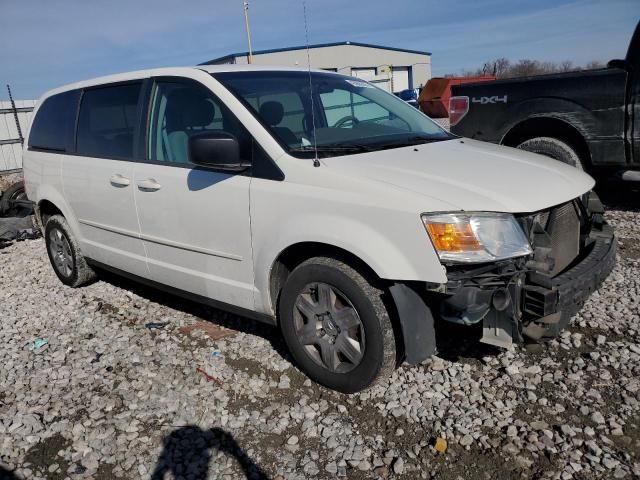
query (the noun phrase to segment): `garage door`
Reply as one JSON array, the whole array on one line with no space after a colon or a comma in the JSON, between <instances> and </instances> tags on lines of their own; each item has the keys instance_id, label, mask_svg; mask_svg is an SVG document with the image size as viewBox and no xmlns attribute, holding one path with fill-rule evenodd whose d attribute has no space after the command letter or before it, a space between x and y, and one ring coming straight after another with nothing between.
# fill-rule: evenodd
<instances>
[{"instance_id":1,"label":"garage door","mask_svg":"<svg viewBox=\"0 0 640 480\"><path fill-rule=\"evenodd\" d=\"M411 88L409 80L409 67L396 67L394 66L392 70L393 80L393 92L397 92Z\"/></svg>"},{"instance_id":2,"label":"garage door","mask_svg":"<svg viewBox=\"0 0 640 480\"><path fill-rule=\"evenodd\" d=\"M353 68L352 71L352 76L358 77L368 81L374 79L375 76L376 78L376 68Z\"/></svg>"}]
</instances>

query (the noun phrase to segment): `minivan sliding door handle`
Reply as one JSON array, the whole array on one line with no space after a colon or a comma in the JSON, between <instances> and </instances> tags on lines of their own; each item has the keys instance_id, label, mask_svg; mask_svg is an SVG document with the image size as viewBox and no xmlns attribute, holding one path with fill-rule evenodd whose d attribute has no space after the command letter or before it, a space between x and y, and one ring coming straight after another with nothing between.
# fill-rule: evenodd
<instances>
[{"instance_id":1,"label":"minivan sliding door handle","mask_svg":"<svg viewBox=\"0 0 640 480\"><path fill-rule=\"evenodd\" d=\"M138 182L137 184L139 189L142 191L150 191L150 192L159 190L161 187L161 185L151 178L150 178Z\"/></svg>"},{"instance_id":2,"label":"minivan sliding door handle","mask_svg":"<svg viewBox=\"0 0 640 480\"><path fill-rule=\"evenodd\" d=\"M130 180L120 174L116 174L110 177L110 184L116 187L125 187L130 185Z\"/></svg>"}]
</instances>

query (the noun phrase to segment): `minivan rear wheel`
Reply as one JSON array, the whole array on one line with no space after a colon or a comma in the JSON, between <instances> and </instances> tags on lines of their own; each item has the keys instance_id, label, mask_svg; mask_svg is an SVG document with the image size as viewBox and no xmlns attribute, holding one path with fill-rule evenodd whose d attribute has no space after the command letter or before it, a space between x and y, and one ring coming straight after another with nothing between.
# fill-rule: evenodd
<instances>
[{"instance_id":1,"label":"minivan rear wheel","mask_svg":"<svg viewBox=\"0 0 640 480\"><path fill-rule=\"evenodd\" d=\"M279 304L280 324L285 341L293 357L302 370L313 380L329 388L348 393L360 391L388 377L395 367L396 345L390 318L382 299L383 291L370 283L363 275L347 264L333 258L317 257L304 261L288 277L281 292Z\"/></svg>"},{"instance_id":2,"label":"minivan rear wheel","mask_svg":"<svg viewBox=\"0 0 640 480\"><path fill-rule=\"evenodd\" d=\"M96 279L96 275L93 269L88 265L77 244L72 234L66 219L61 215L53 215L47 221L45 228L44 237L48 255L54 271L60 280L65 284L72 287L78 287L90 283Z\"/></svg>"}]
</instances>

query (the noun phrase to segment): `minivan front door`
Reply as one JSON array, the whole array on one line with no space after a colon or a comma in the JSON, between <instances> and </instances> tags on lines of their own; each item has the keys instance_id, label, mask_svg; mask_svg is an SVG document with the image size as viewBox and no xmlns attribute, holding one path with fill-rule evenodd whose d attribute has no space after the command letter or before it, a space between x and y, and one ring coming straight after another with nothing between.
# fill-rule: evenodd
<instances>
[{"instance_id":1,"label":"minivan front door","mask_svg":"<svg viewBox=\"0 0 640 480\"><path fill-rule=\"evenodd\" d=\"M87 257L104 264L140 276L147 276L146 258L143 245L139 235L138 219L134 202L134 186L133 182L135 149L135 140L138 134L138 120L141 110L139 106L142 82L130 82L122 84L88 88L83 91L78 119L75 155L64 155L61 172L65 196L78 222L80 247Z\"/></svg>"},{"instance_id":2,"label":"minivan front door","mask_svg":"<svg viewBox=\"0 0 640 480\"><path fill-rule=\"evenodd\" d=\"M156 81L151 96L149 127L147 138L147 162L136 164L134 177L135 195L142 238L145 246L150 277L157 282L212 299L249 309L253 309L253 272L249 210L249 189L251 177L197 167L188 161L188 139L192 135L208 131L225 131L241 137L244 133L242 128L226 108L209 90L199 83L183 79Z\"/></svg>"}]
</instances>

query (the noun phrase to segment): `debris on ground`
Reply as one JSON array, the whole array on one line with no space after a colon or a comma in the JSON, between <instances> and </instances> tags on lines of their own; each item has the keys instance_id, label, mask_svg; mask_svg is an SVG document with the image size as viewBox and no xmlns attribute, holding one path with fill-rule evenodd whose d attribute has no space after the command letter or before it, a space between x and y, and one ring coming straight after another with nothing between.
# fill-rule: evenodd
<instances>
[{"instance_id":1,"label":"debris on ground","mask_svg":"<svg viewBox=\"0 0 640 480\"><path fill-rule=\"evenodd\" d=\"M445 453L447 449L447 440L441 437L437 437L435 441L434 446L435 450L440 453Z\"/></svg>"},{"instance_id":2,"label":"debris on ground","mask_svg":"<svg viewBox=\"0 0 640 480\"><path fill-rule=\"evenodd\" d=\"M48 339L43 338L39 338L28 344L28 350L34 352L41 351L42 348L48 345Z\"/></svg>"},{"instance_id":3,"label":"debris on ground","mask_svg":"<svg viewBox=\"0 0 640 480\"><path fill-rule=\"evenodd\" d=\"M158 329L162 329L171 323L167 321L165 322L149 322L144 325L147 329L151 330Z\"/></svg>"},{"instance_id":4,"label":"debris on ground","mask_svg":"<svg viewBox=\"0 0 640 480\"><path fill-rule=\"evenodd\" d=\"M179 328L178 331L186 336L196 331L202 331L206 335L213 340L219 340L223 338L235 335L236 331L228 329L207 321L199 321L190 325Z\"/></svg>"},{"instance_id":5,"label":"debris on ground","mask_svg":"<svg viewBox=\"0 0 640 480\"><path fill-rule=\"evenodd\" d=\"M35 224L34 217L30 216L25 217L16 217L0 218L0 245L16 240L21 241L21 240L34 239L40 237L40 230Z\"/></svg>"},{"instance_id":6,"label":"debris on ground","mask_svg":"<svg viewBox=\"0 0 640 480\"><path fill-rule=\"evenodd\" d=\"M209 374L203 370L204 369L198 367L197 369L196 367L196 371L201 374L209 381L218 384L216 385L221 385L224 383L220 379L214 376Z\"/></svg>"}]
</instances>

